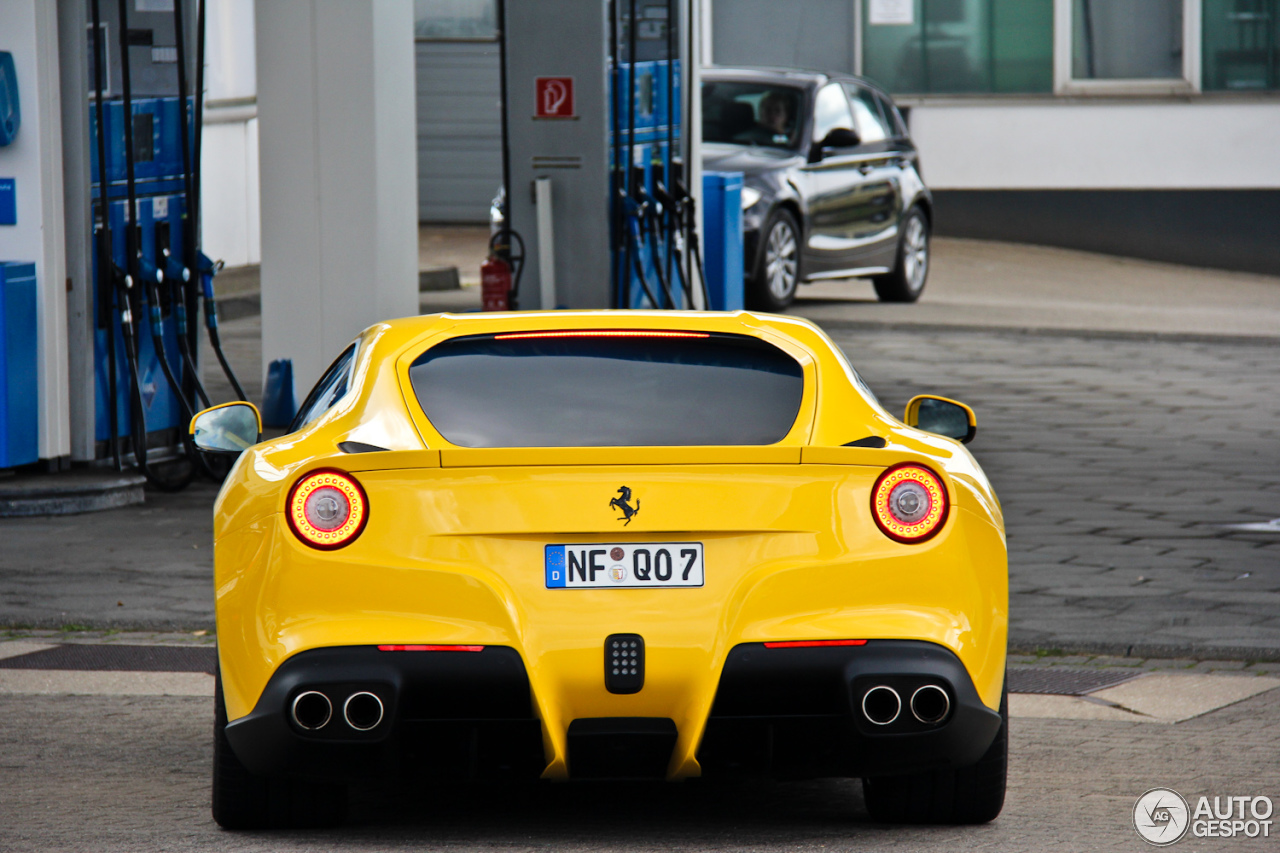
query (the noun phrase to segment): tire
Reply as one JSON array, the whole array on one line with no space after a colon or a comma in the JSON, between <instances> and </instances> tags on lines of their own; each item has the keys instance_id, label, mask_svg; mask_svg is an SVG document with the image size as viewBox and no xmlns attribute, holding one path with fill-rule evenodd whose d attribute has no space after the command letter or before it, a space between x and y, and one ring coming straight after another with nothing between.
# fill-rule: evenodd
<instances>
[{"instance_id":1,"label":"tire","mask_svg":"<svg viewBox=\"0 0 1280 853\"><path fill-rule=\"evenodd\" d=\"M874 277L873 282L879 300L883 302L912 303L919 299L924 289L929 269L930 253L930 230L928 221L919 207L913 207L903 218L894 271L886 275Z\"/></svg>"},{"instance_id":2,"label":"tire","mask_svg":"<svg viewBox=\"0 0 1280 853\"><path fill-rule=\"evenodd\" d=\"M347 795L346 785L299 780L258 777L249 772L235 755L226 737L227 716L219 676L215 680L215 716L213 762L212 813L214 819L223 829L240 830L329 827L341 824L346 815Z\"/></svg>"},{"instance_id":3,"label":"tire","mask_svg":"<svg viewBox=\"0 0 1280 853\"><path fill-rule=\"evenodd\" d=\"M753 272L747 284L746 303L749 309L775 312L784 309L794 300L800 274L800 259L801 231L793 214L785 208L778 208L771 212L760 232L760 243Z\"/></svg>"},{"instance_id":4,"label":"tire","mask_svg":"<svg viewBox=\"0 0 1280 853\"><path fill-rule=\"evenodd\" d=\"M1008 713L1006 685L1000 704L1001 726L992 744L978 762L968 767L899 776L865 778L863 783L865 805L873 820L884 823L929 824L979 824L991 821L1000 813L1004 802L1007 774Z\"/></svg>"}]
</instances>

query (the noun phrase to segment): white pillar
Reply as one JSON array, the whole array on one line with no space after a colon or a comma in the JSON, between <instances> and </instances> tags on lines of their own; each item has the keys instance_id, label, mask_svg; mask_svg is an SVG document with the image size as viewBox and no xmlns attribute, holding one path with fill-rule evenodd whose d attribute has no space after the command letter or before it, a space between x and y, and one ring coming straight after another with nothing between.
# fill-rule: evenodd
<instances>
[{"instance_id":1,"label":"white pillar","mask_svg":"<svg viewBox=\"0 0 1280 853\"><path fill-rule=\"evenodd\" d=\"M0 51L12 52L18 79L21 125L13 144L0 148L0 176L16 180L17 225L0 226L0 260L35 262L37 278L37 343L39 411L39 457L46 460L70 455L70 431L67 336L67 273L65 260L63 174L57 5L46 0L1 0L0 5Z\"/></svg>"},{"instance_id":2,"label":"white pillar","mask_svg":"<svg viewBox=\"0 0 1280 853\"><path fill-rule=\"evenodd\" d=\"M257 69L261 206L262 347L264 366L274 359L292 358L298 402L342 347L366 327L378 321L417 313L417 174L412 0L272 0L256 4Z\"/></svg>"}]
</instances>

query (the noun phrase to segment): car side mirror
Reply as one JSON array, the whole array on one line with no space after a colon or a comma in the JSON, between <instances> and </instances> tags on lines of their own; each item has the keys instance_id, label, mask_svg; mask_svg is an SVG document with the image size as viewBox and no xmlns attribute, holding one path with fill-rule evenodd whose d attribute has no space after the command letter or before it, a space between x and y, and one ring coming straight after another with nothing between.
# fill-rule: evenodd
<instances>
[{"instance_id":1,"label":"car side mirror","mask_svg":"<svg viewBox=\"0 0 1280 853\"><path fill-rule=\"evenodd\" d=\"M861 140L856 131L848 128L837 127L828 132L823 139L814 143L810 149L809 162L814 163L820 162L823 158L825 149L833 149L854 147L860 144Z\"/></svg>"},{"instance_id":2,"label":"car side mirror","mask_svg":"<svg viewBox=\"0 0 1280 853\"><path fill-rule=\"evenodd\" d=\"M238 455L261 440L262 426L261 415L253 404L245 402L231 402L204 410L195 415L190 424L189 430L197 449L209 453Z\"/></svg>"},{"instance_id":3,"label":"car side mirror","mask_svg":"<svg viewBox=\"0 0 1280 853\"><path fill-rule=\"evenodd\" d=\"M907 425L932 433L955 439L967 444L976 436L976 415L970 407L960 402L932 395L921 395L913 398L907 404L904 421Z\"/></svg>"},{"instance_id":4,"label":"car side mirror","mask_svg":"<svg viewBox=\"0 0 1280 853\"><path fill-rule=\"evenodd\" d=\"M861 140L859 134L855 131L848 128L838 127L832 129L822 141L823 148L843 148L854 147L860 144Z\"/></svg>"}]
</instances>

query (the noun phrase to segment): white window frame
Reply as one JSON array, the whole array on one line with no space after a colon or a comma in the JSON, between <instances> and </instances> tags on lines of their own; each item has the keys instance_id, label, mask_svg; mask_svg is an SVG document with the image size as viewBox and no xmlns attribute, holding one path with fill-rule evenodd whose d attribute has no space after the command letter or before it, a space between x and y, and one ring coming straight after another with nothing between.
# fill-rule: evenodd
<instances>
[{"instance_id":1,"label":"white window frame","mask_svg":"<svg viewBox=\"0 0 1280 853\"><path fill-rule=\"evenodd\" d=\"M1072 79L1073 0L1054 0L1054 91L1056 95L1162 95L1195 93L1201 90L1201 26L1202 0L1183 0L1183 57L1181 78L1146 79Z\"/></svg>"}]
</instances>

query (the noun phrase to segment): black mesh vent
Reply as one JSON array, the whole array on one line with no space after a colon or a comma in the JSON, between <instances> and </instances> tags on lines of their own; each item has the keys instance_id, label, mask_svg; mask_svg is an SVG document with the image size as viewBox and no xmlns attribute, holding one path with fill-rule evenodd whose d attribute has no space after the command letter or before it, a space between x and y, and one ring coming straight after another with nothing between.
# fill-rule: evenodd
<instances>
[{"instance_id":1,"label":"black mesh vent","mask_svg":"<svg viewBox=\"0 0 1280 853\"><path fill-rule=\"evenodd\" d=\"M632 694L640 691L644 683L645 664L644 641L639 634L614 634L606 638L604 649L604 677L606 689L614 694Z\"/></svg>"}]
</instances>

